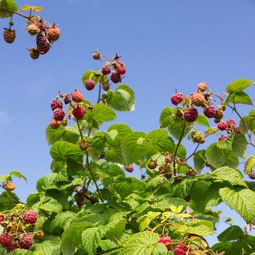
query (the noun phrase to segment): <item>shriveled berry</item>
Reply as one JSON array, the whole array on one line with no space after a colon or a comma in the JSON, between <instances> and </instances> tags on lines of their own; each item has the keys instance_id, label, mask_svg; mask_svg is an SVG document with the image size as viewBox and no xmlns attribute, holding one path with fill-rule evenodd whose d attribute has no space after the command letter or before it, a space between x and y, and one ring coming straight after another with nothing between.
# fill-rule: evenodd
<instances>
[{"instance_id":1,"label":"shriveled berry","mask_svg":"<svg viewBox=\"0 0 255 255\"><path fill-rule=\"evenodd\" d=\"M125 170L128 172L130 172L130 173L134 171L134 167L133 164L129 164L131 165L125 166Z\"/></svg>"},{"instance_id":2,"label":"shriveled berry","mask_svg":"<svg viewBox=\"0 0 255 255\"><path fill-rule=\"evenodd\" d=\"M218 141L226 140L227 138L227 136L221 135L218 139Z\"/></svg>"},{"instance_id":3,"label":"shriveled berry","mask_svg":"<svg viewBox=\"0 0 255 255\"><path fill-rule=\"evenodd\" d=\"M60 108L56 108L53 113L53 118L57 121L62 121L63 120L65 116L65 112L61 109Z\"/></svg>"},{"instance_id":4,"label":"shriveled berry","mask_svg":"<svg viewBox=\"0 0 255 255\"><path fill-rule=\"evenodd\" d=\"M104 65L102 68L102 73L105 75L109 74L111 71L110 67L108 66L110 65Z\"/></svg>"},{"instance_id":5,"label":"shriveled berry","mask_svg":"<svg viewBox=\"0 0 255 255\"><path fill-rule=\"evenodd\" d=\"M89 146L88 147L88 142L85 140L83 140L79 142L79 146L81 150L85 150L86 151L87 150Z\"/></svg>"},{"instance_id":6,"label":"shriveled berry","mask_svg":"<svg viewBox=\"0 0 255 255\"><path fill-rule=\"evenodd\" d=\"M183 94L181 93L175 93L171 98L171 100L172 104L177 105L182 102L183 98Z\"/></svg>"},{"instance_id":7,"label":"shriveled berry","mask_svg":"<svg viewBox=\"0 0 255 255\"><path fill-rule=\"evenodd\" d=\"M5 187L7 191L11 191L15 190L15 184L12 182L7 182L5 186Z\"/></svg>"},{"instance_id":8,"label":"shriveled berry","mask_svg":"<svg viewBox=\"0 0 255 255\"><path fill-rule=\"evenodd\" d=\"M40 51L38 49L32 48L28 50L30 51L30 57L33 59L38 59L40 55Z\"/></svg>"},{"instance_id":9,"label":"shriveled berry","mask_svg":"<svg viewBox=\"0 0 255 255\"><path fill-rule=\"evenodd\" d=\"M7 246L12 242L13 238L10 236L4 233L0 235L0 244L5 247Z\"/></svg>"},{"instance_id":10,"label":"shriveled berry","mask_svg":"<svg viewBox=\"0 0 255 255\"><path fill-rule=\"evenodd\" d=\"M73 115L76 119L81 120L84 116L86 111L85 111L84 107L80 106L75 108L74 108L72 112Z\"/></svg>"},{"instance_id":11,"label":"shriveled berry","mask_svg":"<svg viewBox=\"0 0 255 255\"><path fill-rule=\"evenodd\" d=\"M192 103L196 106L203 106L205 103L205 96L202 94L204 93L196 92L192 94Z\"/></svg>"},{"instance_id":12,"label":"shriveled berry","mask_svg":"<svg viewBox=\"0 0 255 255\"><path fill-rule=\"evenodd\" d=\"M54 42L58 40L60 36L60 29L54 24L53 23L52 27L48 28L47 32L48 38L48 39L50 42Z\"/></svg>"},{"instance_id":13,"label":"shriveled berry","mask_svg":"<svg viewBox=\"0 0 255 255\"><path fill-rule=\"evenodd\" d=\"M38 46L37 50L41 53L39 54L43 55L47 53L48 53L49 49L50 51L50 46L46 48L39 48Z\"/></svg>"},{"instance_id":14,"label":"shriveled berry","mask_svg":"<svg viewBox=\"0 0 255 255\"><path fill-rule=\"evenodd\" d=\"M71 103L72 99L72 95L66 95L64 98L64 103L67 104Z\"/></svg>"},{"instance_id":15,"label":"shriveled berry","mask_svg":"<svg viewBox=\"0 0 255 255\"><path fill-rule=\"evenodd\" d=\"M7 246L7 251L10 252L19 248L21 248L19 244L15 243L12 243Z\"/></svg>"},{"instance_id":16,"label":"shriveled berry","mask_svg":"<svg viewBox=\"0 0 255 255\"><path fill-rule=\"evenodd\" d=\"M5 28L4 30L3 37L5 41L6 42L10 44L14 42L16 38L16 30L9 29Z\"/></svg>"},{"instance_id":17,"label":"shriveled berry","mask_svg":"<svg viewBox=\"0 0 255 255\"><path fill-rule=\"evenodd\" d=\"M35 210L29 210L25 212L24 215L24 219L25 223L32 224L36 223L37 219L37 214Z\"/></svg>"},{"instance_id":18,"label":"shriveled berry","mask_svg":"<svg viewBox=\"0 0 255 255\"><path fill-rule=\"evenodd\" d=\"M58 108L62 109L63 107L62 102L58 100L52 100L51 103L51 107L52 111L53 111Z\"/></svg>"},{"instance_id":19,"label":"shriveled berry","mask_svg":"<svg viewBox=\"0 0 255 255\"><path fill-rule=\"evenodd\" d=\"M198 116L198 112L196 108L193 107L188 109L184 112L184 117L187 122L194 122L197 118Z\"/></svg>"},{"instance_id":20,"label":"shriveled berry","mask_svg":"<svg viewBox=\"0 0 255 255\"><path fill-rule=\"evenodd\" d=\"M155 169L157 166L157 162L155 160L151 160L148 164L148 168L151 169Z\"/></svg>"},{"instance_id":21,"label":"shriveled berry","mask_svg":"<svg viewBox=\"0 0 255 255\"><path fill-rule=\"evenodd\" d=\"M226 121L222 121L217 125L218 129L224 131L222 130L226 130L227 126L227 125Z\"/></svg>"},{"instance_id":22,"label":"shriveled berry","mask_svg":"<svg viewBox=\"0 0 255 255\"><path fill-rule=\"evenodd\" d=\"M171 249L171 245L172 241L170 237L168 236L164 236L160 238L159 242L165 245L168 251L169 250Z\"/></svg>"},{"instance_id":23,"label":"shriveled berry","mask_svg":"<svg viewBox=\"0 0 255 255\"><path fill-rule=\"evenodd\" d=\"M219 107L216 111L215 118L218 119L222 119L224 114L223 110L220 108Z\"/></svg>"},{"instance_id":24,"label":"shriveled berry","mask_svg":"<svg viewBox=\"0 0 255 255\"><path fill-rule=\"evenodd\" d=\"M198 84L197 89L198 92L204 92L207 88L207 83L202 82Z\"/></svg>"},{"instance_id":25,"label":"shriveled berry","mask_svg":"<svg viewBox=\"0 0 255 255\"><path fill-rule=\"evenodd\" d=\"M209 118L211 118L215 117L216 111L214 107L215 106L209 105L211 106L207 106L204 110L204 115Z\"/></svg>"},{"instance_id":26,"label":"shriveled berry","mask_svg":"<svg viewBox=\"0 0 255 255\"><path fill-rule=\"evenodd\" d=\"M126 73L126 69L125 66L120 66L117 68L117 72L121 75L125 74Z\"/></svg>"},{"instance_id":27,"label":"shriveled berry","mask_svg":"<svg viewBox=\"0 0 255 255\"><path fill-rule=\"evenodd\" d=\"M30 234L26 234L28 235L24 235L21 239L21 240L20 244L21 248L28 249L33 245L33 236Z\"/></svg>"},{"instance_id":28,"label":"shriveled berry","mask_svg":"<svg viewBox=\"0 0 255 255\"><path fill-rule=\"evenodd\" d=\"M43 231L41 230L40 230L35 233L35 237L38 239L43 239L43 238L45 235Z\"/></svg>"},{"instance_id":29,"label":"shriveled berry","mask_svg":"<svg viewBox=\"0 0 255 255\"><path fill-rule=\"evenodd\" d=\"M54 119L52 119L50 125L52 129L56 129L61 125L61 121L57 121Z\"/></svg>"},{"instance_id":30,"label":"shriveled berry","mask_svg":"<svg viewBox=\"0 0 255 255\"><path fill-rule=\"evenodd\" d=\"M186 253L188 249L186 246L180 245L176 245L174 251L174 255L186 255Z\"/></svg>"},{"instance_id":31,"label":"shriveled berry","mask_svg":"<svg viewBox=\"0 0 255 255\"><path fill-rule=\"evenodd\" d=\"M39 20L36 25L37 25L37 26L40 30L44 32L46 29L44 22L41 20Z\"/></svg>"},{"instance_id":32,"label":"shriveled berry","mask_svg":"<svg viewBox=\"0 0 255 255\"><path fill-rule=\"evenodd\" d=\"M72 94L72 98L74 102L78 103L83 101L83 97L81 92L76 90L75 88L75 90Z\"/></svg>"},{"instance_id":33,"label":"shriveled berry","mask_svg":"<svg viewBox=\"0 0 255 255\"><path fill-rule=\"evenodd\" d=\"M112 72L110 79L111 79L113 83L116 83L121 82L121 75L117 72Z\"/></svg>"},{"instance_id":34,"label":"shriveled berry","mask_svg":"<svg viewBox=\"0 0 255 255\"><path fill-rule=\"evenodd\" d=\"M251 170L253 171L249 174L249 178L251 179L255 179L255 170Z\"/></svg>"},{"instance_id":35,"label":"shriveled berry","mask_svg":"<svg viewBox=\"0 0 255 255\"><path fill-rule=\"evenodd\" d=\"M85 86L87 90L91 90L94 89L94 88L96 84L97 83L93 80L89 79L85 81Z\"/></svg>"},{"instance_id":36,"label":"shriveled berry","mask_svg":"<svg viewBox=\"0 0 255 255\"><path fill-rule=\"evenodd\" d=\"M92 57L93 55L93 59L98 60L102 59L101 58L101 54L100 51L96 50L94 51Z\"/></svg>"},{"instance_id":37,"label":"shriveled berry","mask_svg":"<svg viewBox=\"0 0 255 255\"><path fill-rule=\"evenodd\" d=\"M108 91L110 88L110 84L108 80L106 81L102 84L102 88L106 91Z\"/></svg>"},{"instance_id":38,"label":"shriveled berry","mask_svg":"<svg viewBox=\"0 0 255 255\"><path fill-rule=\"evenodd\" d=\"M40 34L38 34L36 38L37 49L41 51L45 50L50 48L50 43L47 36Z\"/></svg>"},{"instance_id":39,"label":"shriveled berry","mask_svg":"<svg viewBox=\"0 0 255 255\"><path fill-rule=\"evenodd\" d=\"M34 35L39 34L40 30L36 24L35 23L31 23L27 26L26 30L27 30L29 34L33 36Z\"/></svg>"}]
</instances>

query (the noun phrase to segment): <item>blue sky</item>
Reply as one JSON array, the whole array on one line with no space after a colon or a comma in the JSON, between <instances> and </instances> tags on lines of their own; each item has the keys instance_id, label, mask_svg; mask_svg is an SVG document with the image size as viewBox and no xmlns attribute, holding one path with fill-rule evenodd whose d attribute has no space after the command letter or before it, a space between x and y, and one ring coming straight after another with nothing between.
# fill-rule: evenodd
<instances>
[{"instance_id":1,"label":"blue sky","mask_svg":"<svg viewBox=\"0 0 255 255\"><path fill-rule=\"evenodd\" d=\"M184 93L191 93L200 81L208 82L210 87L222 93L225 86L234 79L243 78L254 80L255 61L255 33L254 22L255 0L242 0L208 1L200 0L116 1L92 0L38 0L24 3L45 6L45 10L40 14L51 23L56 22L60 26L62 33L61 38L48 54L35 61L31 60L26 49L34 46L35 42L24 30L25 20L15 16L15 27L18 31L14 45L8 45L1 39L0 44L0 63L1 85L0 116L0 137L1 141L0 152L0 175L7 174L11 169L19 170L28 177L28 184L17 180L17 191L24 200L28 194L35 191L36 179L50 172L50 161L49 148L44 137L45 129L51 118L50 102L60 90L66 93L82 88L85 98L92 101L96 101L96 91L86 92L81 82L81 74L88 69L99 69L100 65L91 58L92 51L98 48L106 55L112 56L116 53L122 55L127 67L127 74L124 81L134 89L136 94L136 111L128 113L118 113L117 123L127 123L135 130L142 130L148 132L159 127L158 121L161 110L170 104L170 97L176 88ZM243 221L231 210L227 210L226 215L232 215L237 223L243 225ZM0 21L0 27L7 27L8 21L4 19ZM209 237L210 243L215 242L215 237ZM228 225L222 224L218 231L222 230ZM20 7L24 2L17 1Z\"/></svg>"}]
</instances>

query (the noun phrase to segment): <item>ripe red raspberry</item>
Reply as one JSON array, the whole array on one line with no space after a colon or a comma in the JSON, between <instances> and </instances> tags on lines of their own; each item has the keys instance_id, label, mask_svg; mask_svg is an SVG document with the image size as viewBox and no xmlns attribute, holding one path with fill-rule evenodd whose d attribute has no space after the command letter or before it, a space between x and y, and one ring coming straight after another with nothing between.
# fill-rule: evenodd
<instances>
[{"instance_id":1,"label":"ripe red raspberry","mask_svg":"<svg viewBox=\"0 0 255 255\"><path fill-rule=\"evenodd\" d=\"M110 67L108 66L110 65L104 65L102 68L102 73L105 75L109 74L111 71Z\"/></svg>"},{"instance_id":2,"label":"ripe red raspberry","mask_svg":"<svg viewBox=\"0 0 255 255\"><path fill-rule=\"evenodd\" d=\"M67 104L71 103L72 99L72 95L66 95L64 99L64 103Z\"/></svg>"},{"instance_id":3,"label":"ripe red raspberry","mask_svg":"<svg viewBox=\"0 0 255 255\"><path fill-rule=\"evenodd\" d=\"M172 104L177 105L182 102L183 98L183 94L181 93L175 93L171 98L171 100Z\"/></svg>"},{"instance_id":4,"label":"ripe red raspberry","mask_svg":"<svg viewBox=\"0 0 255 255\"><path fill-rule=\"evenodd\" d=\"M171 243L172 241L170 237L168 236L164 236L160 238L159 242L165 245L168 250L172 249L171 248Z\"/></svg>"},{"instance_id":5,"label":"ripe red raspberry","mask_svg":"<svg viewBox=\"0 0 255 255\"><path fill-rule=\"evenodd\" d=\"M204 115L209 118L211 118L215 117L216 111L214 107L215 106L209 105L211 106L207 106L204 110Z\"/></svg>"},{"instance_id":6,"label":"ripe red raspberry","mask_svg":"<svg viewBox=\"0 0 255 255\"><path fill-rule=\"evenodd\" d=\"M83 101L83 97L80 91L77 91L75 88L75 90L72 94L72 98L74 102L78 103Z\"/></svg>"},{"instance_id":7,"label":"ripe red raspberry","mask_svg":"<svg viewBox=\"0 0 255 255\"><path fill-rule=\"evenodd\" d=\"M38 34L36 38L36 42L37 48L41 50L48 49L50 47L50 43L47 37L48 36L41 35L43 34Z\"/></svg>"},{"instance_id":8,"label":"ripe red raspberry","mask_svg":"<svg viewBox=\"0 0 255 255\"><path fill-rule=\"evenodd\" d=\"M255 170L253 170L249 175L250 180L251 179L255 179Z\"/></svg>"},{"instance_id":9,"label":"ripe red raspberry","mask_svg":"<svg viewBox=\"0 0 255 255\"><path fill-rule=\"evenodd\" d=\"M51 103L51 107L52 111L53 111L58 108L62 109L63 107L62 102L57 100L52 100Z\"/></svg>"},{"instance_id":10,"label":"ripe red raspberry","mask_svg":"<svg viewBox=\"0 0 255 255\"><path fill-rule=\"evenodd\" d=\"M117 72L112 72L110 79L111 79L113 83L116 83L121 82L121 75Z\"/></svg>"},{"instance_id":11,"label":"ripe red raspberry","mask_svg":"<svg viewBox=\"0 0 255 255\"><path fill-rule=\"evenodd\" d=\"M10 44L14 42L16 37L16 30L13 30L5 28L4 30L3 37L5 41L6 42Z\"/></svg>"},{"instance_id":12,"label":"ripe red raspberry","mask_svg":"<svg viewBox=\"0 0 255 255\"><path fill-rule=\"evenodd\" d=\"M0 223L4 221L4 217L5 218L3 214L1 214L0 217Z\"/></svg>"},{"instance_id":13,"label":"ripe red raspberry","mask_svg":"<svg viewBox=\"0 0 255 255\"><path fill-rule=\"evenodd\" d=\"M226 140L227 138L227 136L221 135L218 139L218 141Z\"/></svg>"},{"instance_id":14,"label":"ripe red raspberry","mask_svg":"<svg viewBox=\"0 0 255 255\"><path fill-rule=\"evenodd\" d=\"M224 131L222 130L226 130L227 126L227 125L226 121L221 121L218 125L218 129Z\"/></svg>"},{"instance_id":15,"label":"ripe red raspberry","mask_svg":"<svg viewBox=\"0 0 255 255\"><path fill-rule=\"evenodd\" d=\"M133 164L129 164L131 165L125 166L125 170L131 173L132 172L134 171L134 167Z\"/></svg>"},{"instance_id":16,"label":"ripe red raspberry","mask_svg":"<svg viewBox=\"0 0 255 255\"><path fill-rule=\"evenodd\" d=\"M124 63L122 61L118 60L115 62L118 67L120 66L124 66Z\"/></svg>"},{"instance_id":17,"label":"ripe red raspberry","mask_svg":"<svg viewBox=\"0 0 255 255\"><path fill-rule=\"evenodd\" d=\"M54 42L58 40L60 36L60 29L54 24L53 23L52 27L48 28L47 32L48 38L50 42Z\"/></svg>"},{"instance_id":18,"label":"ripe red raspberry","mask_svg":"<svg viewBox=\"0 0 255 255\"><path fill-rule=\"evenodd\" d=\"M60 108L56 108L53 113L53 118L57 121L62 121L63 120L65 116L65 112L61 109Z\"/></svg>"},{"instance_id":19,"label":"ripe red raspberry","mask_svg":"<svg viewBox=\"0 0 255 255\"><path fill-rule=\"evenodd\" d=\"M54 119L52 119L50 125L52 129L56 129L61 125L61 121L57 121Z\"/></svg>"},{"instance_id":20,"label":"ripe red raspberry","mask_svg":"<svg viewBox=\"0 0 255 255\"><path fill-rule=\"evenodd\" d=\"M202 82L198 84L197 89L198 92L204 92L207 88L207 83Z\"/></svg>"},{"instance_id":21,"label":"ripe red raspberry","mask_svg":"<svg viewBox=\"0 0 255 255\"><path fill-rule=\"evenodd\" d=\"M192 94L192 103L196 106L203 106L205 103L205 97L202 93L198 92L196 92Z\"/></svg>"},{"instance_id":22,"label":"ripe red raspberry","mask_svg":"<svg viewBox=\"0 0 255 255\"><path fill-rule=\"evenodd\" d=\"M32 210L29 210L25 212L24 215L24 219L25 223L32 224L36 223L37 219L37 215L36 211Z\"/></svg>"},{"instance_id":23,"label":"ripe red raspberry","mask_svg":"<svg viewBox=\"0 0 255 255\"><path fill-rule=\"evenodd\" d=\"M32 246L33 242L33 236L30 234L26 234L28 235L24 235L21 239L21 240L20 244L21 248L28 249Z\"/></svg>"},{"instance_id":24,"label":"ripe red raspberry","mask_svg":"<svg viewBox=\"0 0 255 255\"><path fill-rule=\"evenodd\" d=\"M186 246L180 245L176 245L174 251L174 255L186 255L186 253L188 249Z\"/></svg>"},{"instance_id":25,"label":"ripe red raspberry","mask_svg":"<svg viewBox=\"0 0 255 255\"><path fill-rule=\"evenodd\" d=\"M117 68L117 72L121 75L125 74L126 72L126 68L124 66L120 66Z\"/></svg>"},{"instance_id":26,"label":"ripe red raspberry","mask_svg":"<svg viewBox=\"0 0 255 255\"><path fill-rule=\"evenodd\" d=\"M15 190L15 184L12 182L7 182L5 186L5 187L7 191L11 191Z\"/></svg>"},{"instance_id":27,"label":"ripe red raspberry","mask_svg":"<svg viewBox=\"0 0 255 255\"><path fill-rule=\"evenodd\" d=\"M84 107L80 106L81 107L74 108L72 112L72 113L76 119L81 120L84 116L86 111L85 111Z\"/></svg>"},{"instance_id":28,"label":"ripe red raspberry","mask_svg":"<svg viewBox=\"0 0 255 255\"><path fill-rule=\"evenodd\" d=\"M12 242L13 238L10 236L4 233L0 235L0 244L5 247L7 246Z\"/></svg>"},{"instance_id":29,"label":"ripe red raspberry","mask_svg":"<svg viewBox=\"0 0 255 255\"><path fill-rule=\"evenodd\" d=\"M47 53L50 49L50 46L46 48L43 48L37 47L37 52L38 50L40 54L43 55Z\"/></svg>"},{"instance_id":30,"label":"ripe red raspberry","mask_svg":"<svg viewBox=\"0 0 255 255\"><path fill-rule=\"evenodd\" d=\"M184 112L184 117L187 122L194 122L197 118L198 116L198 112L196 108L193 107L188 109Z\"/></svg>"},{"instance_id":31,"label":"ripe red raspberry","mask_svg":"<svg viewBox=\"0 0 255 255\"><path fill-rule=\"evenodd\" d=\"M93 80L89 79L85 81L85 86L87 90L91 90L94 89L94 88L96 84L97 83Z\"/></svg>"},{"instance_id":32,"label":"ripe red raspberry","mask_svg":"<svg viewBox=\"0 0 255 255\"><path fill-rule=\"evenodd\" d=\"M19 248L21 248L19 244L13 243L9 244L7 247L7 251L10 252Z\"/></svg>"},{"instance_id":33,"label":"ripe red raspberry","mask_svg":"<svg viewBox=\"0 0 255 255\"><path fill-rule=\"evenodd\" d=\"M33 59L38 59L40 55L40 51L38 49L32 48L28 50L30 51L30 57Z\"/></svg>"}]
</instances>

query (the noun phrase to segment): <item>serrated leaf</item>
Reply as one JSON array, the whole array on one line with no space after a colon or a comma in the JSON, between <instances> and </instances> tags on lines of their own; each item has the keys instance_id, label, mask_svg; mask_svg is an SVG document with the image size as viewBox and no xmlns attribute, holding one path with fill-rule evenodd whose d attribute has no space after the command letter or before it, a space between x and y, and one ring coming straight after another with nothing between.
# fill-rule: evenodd
<instances>
[{"instance_id":1,"label":"serrated leaf","mask_svg":"<svg viewBox=\"0 0 255 255\"><path fill-rule=\"evenodd\" d=\"M247 174L251 174L251 173L255 168L255 156L250 156L249 158L245 163L244 172Z\"/></svg>"},{"instance_id":2,"label":"serrated leaf","mask_svg":"<svg viewBox=\"0 0 255 255\"><path fill-rule=\"evenodd\" d=\"M204 167L206 165L206 161L205 150L201 150L199 151L195 154L193 158L195 169L195 170L200 172Z\"/></svg>"},{"instance_id":3,"label":"serrated leaf","mask_svg":"<svg viewBox=\"0 0 255 255\"><path fill-rule=\"evenodd\" d=\"M164 128L169 126L172 121L173 118L172 117L174 114L174 109L172 107L168 106L161 112L159 123L160 121L160 127Z\"/></svg>"},{"instance_id":4,"label":"serrated leaf","mask_svg":"<svg viewBox=\"0 0 255 255\"><path fill-rule=\"evenodd\" d=\"M232 82L227 85L226 90L228 93L232 93L241 92L248 87L253 84L253 82L249 80L245 79L239 79L237 80L236 80Z\"/></svg>"},{"instance_id":5,"label":"serrated leaf","mask_svg":"<svg viewBox=\"0 0 255 255\"><path fill-rule=\"evenodd\" d=\"M247 141L245 135L239 134L235 134L232 146L232 149L233 151L238 157L245 158L245 156L248 142L247 144Z\"/></svg>"},{"instance_id":6,"label":"serrated leaf","mask_svg":"<svg viewBox=\"0 0 255 255\"><path fill-rule=\"evenodd\" d=\"M244 233L242 229L238 226L232 226L230 227L225 230L217 237L219 241L230 241L239 239L243 237L244 235Z\"/></svg>"},{"instance_id":7,"label":"serrated leaf","mask_svg":"<svg viewBox=\"0 0 255 255\"><path fill-rule=\"evenodd\" d=\"M0 195L0 211L3 211L11 209L16 206L17 203L18 205L19 198L15 193L11 192L2 192Z\"/></svg>"},{"instance_id":8,"label":"serrated leaf","mask_svg":"<svg viewBox=\"0 0 255 255\"><path fill-rule=\"evenodd\" d=\"M244 219L248 224L254 217L255 219L255 211L254 207L255 201L255 192L251 191L251 190L238 187L227 187L219 189L219 193L223 201L232 209L236 210Z\"/></svg>"},{"instance_id":9,"label":"serrated leaf","mask_svg":"<svg viewBox=\"0 0 255 255\"><path fill-rule=\"evenodd\" d=\"M13 15L13 13L5 10L1 10L1 8L4 8L9 9L13 11L17 11L17 3L13 0L1 0L0 3L0 18L5 18L9 17Z\"/></svg>"},{"instance_id":10,"label":"serrated leaf","mask_svg":"<svg viewBox=\"0 0 255 255\"><path fill-rule=\"evenodd\" d=\"M55 236L45 236L43 240L43 242L34 244L32 248L36 250L36 252L40 252L44 255L60 255L60 243L61 239L59 237Z\"/></svg>"},{"instance_id":11,"label":"serrated leaf","mask_svg":"<svg viewBox=\"0 0 255 255\"><path fill-rule=\"evenodd\" d=\"M10 173L9 171L9 175L12 176L13 176L24 179L26 182L27 180L27 178L19 172L14 170L13 169Z\"/></svg>"},{"instance_id":12,"label":"serrated leaf","mask_svg":"<svg viewBox=\"0 0 255 255\"><path fill-rule=\"evenodd\" d=\"M94 120L100 122L106 122L114 120L116 118L116 114L115 113L112 109L105 105L101 104L96 104L92 111L92 115L91 115Z\"/></svg>"},{"instance_id":13,"label":"serrated leaf","mask_svg":"<svg viewBox=\"0 0 255 255\"><path fill-rule=\"evenodd\" d=\"M168 129L171 134L175 139L179 140L182 134L183 130L184 127L185 129L184 136L186 136L190 130L189 126L188 128L186 124L186 123L182 118L176 117L174 116L170 122L168 126Z\"/></svg>"},{"instance_id":14,"label":"serrated leaf","mask_svg":"<svg viewBox=\"0 0 255 255\"><path fill-rule=\"evenodd\" d=\"M57 174L53 173L52 174L48 174L38 180L37 183L36 187L39 192L44 191L51 189L57 189L56 182L56 180Z\"/></svg>"},{"instance_id":15,"label":"serrated leaf","mask_svg":"<svg viewBox=\"0 0 255 255\"><path fill-rule=\"evenodd\" d=\"M61 213L62 209L62 205L56 200L51 198L50 200L39 207L41 209L51 213Z\"/></svg>"},{"instance_id":16,"label":"serrated leaf","mask_svg":"<svg viewBox=\"0 0 255 255\"><path fill-rule=\"evenodd\" d=\"M230 102L236 104L245 104L252 105L252 103L251 99L248 94L247 94L244 92L235 92L237 93L232 93L226 98L226 102L228 103Z\"/></svg>"},{"instance_id":17,"label":"serrated leaf","mask_svg":"<svg viewBox=\"0 0 255 255\"><path fill-rule=\"evenodd\" d=\"M208 120L204 114L200 114L199 112L198 117L195 122L196 122L196 123L201 125L210 127L209 121Z\"/></svg>"}]
</instances>

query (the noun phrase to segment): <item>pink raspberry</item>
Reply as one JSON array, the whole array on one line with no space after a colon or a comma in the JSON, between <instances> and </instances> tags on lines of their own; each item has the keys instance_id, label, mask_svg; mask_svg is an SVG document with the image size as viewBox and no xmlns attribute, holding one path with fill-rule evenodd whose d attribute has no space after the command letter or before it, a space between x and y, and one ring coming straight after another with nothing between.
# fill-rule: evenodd
<instances>
[{"instance_id":1,"label":"pink raspberry","mask_svg":"<svg viewBox=\"0 0 255 255\"><path fill-rule=\"evenodd\" d=\"M172 104L177 105L182 102L183 98L183 94L181 93L175 93L171 98L171 100Z\"/></svg>"},{"instance_id":2,"label":"pink raspberry","mask_svg":"<svg viewBox=\"0 0 255 255\"><path fill-rule=\"evenodd\" d=\"M133 164L129 164L131 165L125 166L125 170L131 173L132 172L134 171L134 167Z\"/></svg>"},{"instance_id":3,"label":"pink raspberry","mask_svg":"<svg viewBox=\"0 0 255 255\"><path fill-rule=\"evenodd\" d=\"M227 125L226 121L220 121L222 122L218 123L217 127L218 125L218 129L224 131L222 130L226 130L227 126Z\"/></svg>"},{"instance_id":4,"label":"pink raspberry","mask_svg":"<svg viewBox=\"0 0 255 255\"><path fill-rule=\"evenodd\" d=\"M74 102L78 103L83 101L83 97L80 91L77 91L75 88L75 90L72 94L72 98Z\"/></svg>"},{"instance_id":5,"label":"pink raspberry","mask_svg":"<svg viewBox=\"0 0 255 255\"><path fill-rule=\"evenodd\" d=\"M62 102L57 100L52 100L51 103L51 108L53 112L56 108L58 108L62 109L63 107Z\"/></svg>"},{"instance_id":6,"label":"pink raspberry","mask_svg":"<svg viewBox=\"0 0 255 255\"><path fill-rule=\"evenodd\" d=\"M108 65L104 65L102 68L102 73L105 75L109 74L111 71L110 67Z\"/></svg>"},{"instance_id":7,"label":"pink raspberry","mask_svg":"<svg viewBox=\"0 0 255 255\"><path fill-rule=\"evenodd\" d=\"M86 111L85 111L84 107L80 106L81 107L74 108L72 112L72 113L76 119L81 120L84 116Z\"/></svg>"},{"instance_id":8,"label":"pink raspberry","mask_svg":"<svg viewBox=\"0 0 255 255\"><path fill-rule=\"evenodd\" d=\"M110 79L111 79L113 83L116 83L121 82L121 77L119 73L117 72L112 72Z\"/></svg>"},{"instance_id":9,"label":"pink raspberry","mask_svg":"<svg viewBox=\"0 0 255 255\"><path fill-rule=\"evenodd\" d=\"M174 251L174 255L186 255L187 250L188 250L186 246L180 245L176 245Z\"/></svg>"},{"instance_id":10,"label":"pink raspberry","mask_svg":"<svg viewBox=\"0 0 255 255\"><path fill-rule=\"evenodd\" d=\"M121 75L125 74L126 72L126 68L124 66L120 66L117 68L117 72Z\"/></svg>"},{"instance_id":11,"label":"pink raspberry","mask_svg":"<svg viewBox=\"0 0 255 255\"><path fill-rule=\"evenodd\" d=\"M251 179L255 179L255 170L253 170L249 175L250 180Z\"/></svg>"},{"instance_id":12,"label":"pink raspberry","mask_svg":"<svg viewBox=\"0 0 255 255\"><path fill-rule=\"evenodd\" d=\"M36 223L37 219L37 215L36 211L32 210L29 210L25 212L24 215L24 219L25 223L32 224Z\"/></svg>"},{"instance_id":13,"label":"pink raspberry","mask_svg":"<svg viewBox=\"0 0 255 255\"><path fill-rule=\"evenodd\" d=\"M227 136L221 135L218 139L218 141L226 140L227 138Z\"/></svg>"},{"instance_id":14,"label":"pink raspberry","mask_svg":"<svg viewBox=\"0 0 255 255\"><path fill-rule=\"evenodd\" d=\"M13 238L10 236L4 233L0 235L0 244L5 247L9 245L12 241Z\"/></svg>"},{"instance_id":15,"label":"pink raspberry","mask_svg":"<svg viewBox=\"0 0 255 255\"><path fill-rule=\"evenodd\" d=\"M33 236L30 234L26 234L28 235L24 235L21 239L21 240L20 244L21 248L28 249L33 245Z\"/></svg>"},{"instance_id":16,"label":"pink raspberry","mask_svg":"<svg viewBox=\"0 0 255 255\"><path fill-rule=\"evenodd\" d=\"M9 252L15 250L19 248L21 248L19 244L13 243L9 244L7 247L7 251Z\"/></svg>"},{"instance_id":17,"label":"pink raspberry","mask_svg":"<svg viewBox=\"0 0 255 255\"><path fill-rule=\"evenodd\" d=\"M171 243L172 241L170 237L168 236L164 236L160 238L159 242L165 245L168 250L172 249L171 248Z\"/></svg>"},{"instance_id":18,"label":"pink raspberry","mask_svg":"<svg viewBox=\"0 0 255 255\"><path fill-rule=\"evenodd\" d=\"M184 117L187 122L194 122L197 118L198 116L198 112L196 108L193 107L188 109L184 112Z\"/></svg>"},{"instance_id":19,"label":"pink raspberry","mask_svg":"<svg viewBox=\"0 0 255 255\"><path fill-rule=\"evenodd\" d=\"M60 108L56 108L53 113L53 118L57 121L62 121L63 120L65 116L65 112L61 109Z\"/></svg>"},{"instance_id":20,"label":"pink raspberry","mask_svg":"<svg viewBox=\"0 0 255 255\"><path fill-rule=\"evenodd\" d=\"M215 106L209 105L211 106L207 106L204 110L204 115L209 118L211 118L215 117L216 113L216 111L214 107Z\"/></svg>"},{"instance_id":21,"label":"pink raspberry","mask_svg":"<svg viewBox=\"0 0 255 255\"><path fill-rule=\"evenodd\" d=\"M93 80L89 79L85 81L85 86L87 90L91 90L94 89L94 88L96 84L97 83Z\"/></svg>"}]
</instances>

